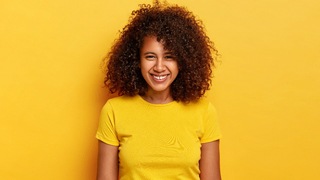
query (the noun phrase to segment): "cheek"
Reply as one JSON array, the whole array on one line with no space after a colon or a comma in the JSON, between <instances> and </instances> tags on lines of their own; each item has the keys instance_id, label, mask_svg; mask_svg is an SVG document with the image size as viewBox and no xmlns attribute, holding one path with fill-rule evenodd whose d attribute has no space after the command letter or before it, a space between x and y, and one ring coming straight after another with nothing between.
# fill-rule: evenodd
<instances>
[{"instance_id":1,"label":"cheek","mask_svg":"<svg viewBox=\"0 0 320 180\"><path fill-rule=\"evenodd\" d=\"M153 61L143 61L141 62L140 63L140 68L142 69L149 70L155 66L153 65L155 65Z\"/></svg>"},{"instance_id":2,"label":"cheek","mask_svg":"<svg viewBox=\"0 0 320 180\"><path fill-rule=\"evenodd\" d=\"M149 67L147 63L141 63L140 66L141 72L144 73L148 72L149 71Z\"/></svg>"},{"instance_id":3,"label":"cheek","mask_svg":"<svg viewBox=\"0 0 320 180\"><path fill-rule=\"evenodd\" d=\"M177 62L172 62L172 64L170 64L170 68L175 71L179 71L180 68L179 67Z\"/></svg>"}]
</instances>

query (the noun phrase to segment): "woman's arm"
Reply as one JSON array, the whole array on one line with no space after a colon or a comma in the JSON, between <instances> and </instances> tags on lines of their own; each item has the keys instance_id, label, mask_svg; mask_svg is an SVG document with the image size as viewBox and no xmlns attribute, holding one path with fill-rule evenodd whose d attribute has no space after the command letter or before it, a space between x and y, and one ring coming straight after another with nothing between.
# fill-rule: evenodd
<instances>
[{"instance_id":1,"label":"woman's arm","mask_svg":"<svg viewBox=\"0 0 320 180\"><path fill-rule=\"evenodd\" d=\"M200 179L203 180L221 180L220 169L219 141L218 139L217 141L215 141L207 143L203 143L201 149L200 169Z\"/></svg>"},{"instance_id":2,"label":"woman's arm","mask_svg":"<svg viewBox=\"0 0 320 180\"><path fill-rule=\"evenodd\" d=\"M97 179L98 180L117 180L118 178L118 148L119 147L106 144L104 142L100 141L99 142L98 162Z\"/></svg>"}]
</instances>

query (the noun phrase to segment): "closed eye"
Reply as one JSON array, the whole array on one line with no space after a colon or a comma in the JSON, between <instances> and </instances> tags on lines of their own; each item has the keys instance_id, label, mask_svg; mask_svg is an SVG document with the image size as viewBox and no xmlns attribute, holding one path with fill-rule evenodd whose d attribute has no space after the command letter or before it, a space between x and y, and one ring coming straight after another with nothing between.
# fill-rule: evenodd
<instances>
[{"instance_id":1,"label":"closed eye","mask_svg":"<svg viewBox=\"0 0 320 180\"><path fill-rule=\"evenodd\" d=\"M165 59L170 60L174 60L176 58L172 55L167 55L166 54Z\"/></svg>"},{"instance_id":2,"label":"closed eye","mask_svg":"<svg viewBox=\"0 0 320 180\"><path fill-rule=\"evenodd\" d=\"M152 60L156 58L156 56L152 55L148 55L144 57L147 58L145 59Z\"/></svg>"}]
</instances>

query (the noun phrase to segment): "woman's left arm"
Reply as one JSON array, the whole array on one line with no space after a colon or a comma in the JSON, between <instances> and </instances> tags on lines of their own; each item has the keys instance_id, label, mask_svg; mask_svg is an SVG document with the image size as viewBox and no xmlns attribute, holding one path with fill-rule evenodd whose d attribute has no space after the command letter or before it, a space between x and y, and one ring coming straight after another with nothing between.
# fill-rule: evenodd
<instances>
[{"instance_id":1,"label":"woman's left arm","mask_svg":"<svg viewBox=\"0 0 320 180\"><path fill-rule=\"evenodd\" d=\"M219 144L219 140L217 140L215 141L206 143L202 143L201 151L200 168L200 179L203 180L221 180L220 167L220 161Z\"/></svg>"}]
</instances>

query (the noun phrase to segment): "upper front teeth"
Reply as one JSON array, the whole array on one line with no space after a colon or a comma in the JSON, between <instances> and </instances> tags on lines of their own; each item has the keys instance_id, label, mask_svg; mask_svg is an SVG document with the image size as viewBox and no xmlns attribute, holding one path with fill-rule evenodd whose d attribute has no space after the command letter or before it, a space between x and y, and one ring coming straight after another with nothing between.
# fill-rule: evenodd
<instances>
[{"instance_id":1,"label":"upper front teeth","mask_svg":"<svg viewBox=\"0 0 320 180\"><path fill-rule=\"evenodd\" d=\"M165 78L167 76L154 76L157 80L161 80Z\"/></svg>"}]
</instances>

